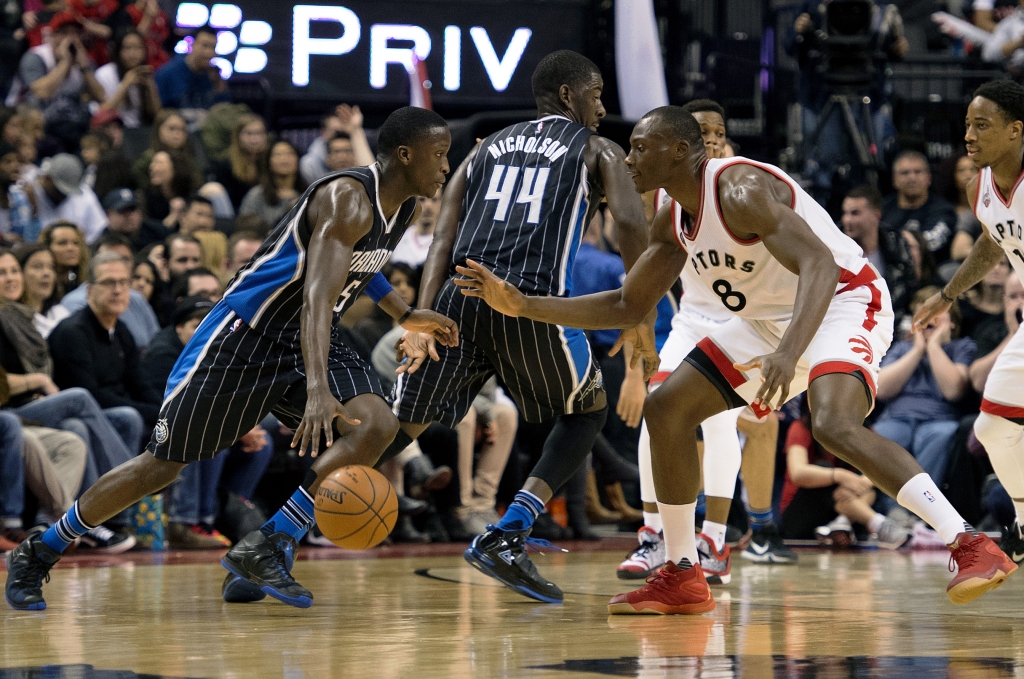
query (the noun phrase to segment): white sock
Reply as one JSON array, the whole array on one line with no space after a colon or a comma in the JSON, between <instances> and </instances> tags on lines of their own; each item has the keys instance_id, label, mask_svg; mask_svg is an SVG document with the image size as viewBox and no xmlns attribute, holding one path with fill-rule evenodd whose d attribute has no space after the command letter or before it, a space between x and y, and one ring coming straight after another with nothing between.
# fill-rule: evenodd
<instances>
[{"instance_id":1,"label":"white sock","mask_svg":"<svg viewBox=\"0 0 1024 679\"><path fill-rule=\"evenodd\" d=\"M685 558L692 564L700 563L695 542L695 516L696 502L683 505L671 505L658 502L659 512L662 517L667 559L677 564Z\"/></svg>"},{"instance_id":2,"label":"white sock","mask_svg":"<svg viewBox=\"0 0 1024 679\"><path fill-rule=\"evenodd\" d=\"M1024 427L1001 417L982 412L975 423L975 433L987 452L991 463L1002 485L1013 501L1018 524L1024 524L1024 458Z\"/></svg>"},{"instance_id":3,"label":"white sock","mask_svg":"<svg viewBox=\"0 0 1024 679\"><path fill-rule=\"evenodd\" d=\"M886 517L879 513L875 513L869 522L867 526L869 533L877 533L886 519Z\"/></svg>"},{"instance_id":4,"label":"white sock","mask_svg":"<svg viewBox=\"0 0 1024 679\"><path fill-rule=\"evenodd\" d=\"M899 504L920 517L934 529L946 544L952 544L959 533L970 530L969 526L939 490L928 474L922 472L909 480L900 490L896 498Z\"/></svg>"},{"instance_id":5,"label":"white sock","mask_svg":"<svg viewBox=\"0 0 1024 679\"><path fill-rule=\"evenodd\" d=\"M701 532L713 541L716 551L721 552L725 545L725 539L727 527L725 524L713 522L705 519Z\"/></svg>"},{"instance_id":6,"label":"white sock","mask_svg":"<svg viewBox=\"0 0 1024 679\"><path fill-rule=\"evenodd\" d=\"M663 529L663 524L661 516L659 512L653 512L643 511L643 517L644 525L660 533Z\"/></svg>"}]
</instances>

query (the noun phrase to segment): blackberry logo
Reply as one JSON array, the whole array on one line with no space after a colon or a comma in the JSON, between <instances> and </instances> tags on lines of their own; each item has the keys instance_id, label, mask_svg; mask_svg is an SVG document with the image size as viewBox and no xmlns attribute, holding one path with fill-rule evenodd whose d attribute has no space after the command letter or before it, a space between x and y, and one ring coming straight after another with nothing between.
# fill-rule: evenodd
<instances>
[{"instance_id":1,"label":"blackberry logo","mask_svg":"<svg viewBox=\"0 0 1024 679\"><path fill-rule=\"evenodd\" d=\"M175 19L176 27L193 30L206 25L217 31L216 56L211 63L220 70L222 78L229 79L233 73L250 74L259 73L266 68L268 60L267 54L261 47L269 43L273 35L273 28L268 22L255 20L243 20L243 14L240 7L230 4L213 4L211 8L197 2L183 2L178 7ZM177 43L174 51L179 54L186 54L191 50L192 37L187 37Z\"/></svg>"}]
</instances>

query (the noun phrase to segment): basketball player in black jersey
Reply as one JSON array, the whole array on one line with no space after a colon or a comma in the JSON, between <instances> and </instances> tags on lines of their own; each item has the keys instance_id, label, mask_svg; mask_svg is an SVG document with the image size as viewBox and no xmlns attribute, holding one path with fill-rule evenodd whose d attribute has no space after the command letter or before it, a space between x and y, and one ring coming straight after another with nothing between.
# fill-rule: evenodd
<instances>
[{"instance_id":1,"label":"basketball player in black jersey","mask_svg":"<svg viewBox=\"0 0 1024 679\"><path fill-rule=\"evenodd\" d=\"M584 230L602 197L606 197L616 225L627 271L647 246L647 229L642 202L625 170L623 149L594 133L605 111L600 99L603 83L599 69L587 58L570 51L559 51L542 58L531 79L538 108L537 119L507 127L481 142L458 169L446 191L424 273L419 304L454 319L460 326L460 346L435 348L441 359L415 370L415 363L396 383L394 408L403 428L388 454L396 454L435 420L453 428L461 420L484 382L496 372L529 423L557 419L536 467L499 524L476 538L464 555L472 565L524 595L549 603L562 601L561 589L540 576L523 549L534 520L545 504L585 460L605 419L607 406L599 367L581 330L502 316L481 302L460 296L452 281L455 266L468 258L486 262L502 277L537 294L564 296L572 291L572 265ZM408 352L423 357L422 345ZM404 340L414 345L418 340L408 335Z\"/></svg>"},{"instance_id":2,"label":"basketball player in black jersey","mask_svg":"<svg viewBox=\"0 0 1024 679\"><path fill-rule=\"evenodd\" d=\"M296 607L312 606L312 594L296 582L289 572L297 541L313 524L313 496L323 479L334 470L348 464L373 465L399 429L373 369L342 343L334 331L337 319L364 289L407 330L428 332L442 346L458 343L456 324L432 310L411 310L379 273L408 225L418 218L417 196L432 197L445 180L450 135L444 119L430 111L408 107L391 114L380 130L376 164L342 171L315 182L274 230L248 264L235 275L224 296L200 325L178 360L169 379L159 421L144 454L104 475L51 529L20 544L8 557L7 602L16 609L45 609L41 585L62 552L78 536L174 481L186 463L214 456L272 412L296 432L292 444L302 452L326 438L326 451L317 458L303 484L265 526L242 539L221 561L230 572L225 583L225 599L248 602L269 595Z\"/></svg>"}]
</instances>

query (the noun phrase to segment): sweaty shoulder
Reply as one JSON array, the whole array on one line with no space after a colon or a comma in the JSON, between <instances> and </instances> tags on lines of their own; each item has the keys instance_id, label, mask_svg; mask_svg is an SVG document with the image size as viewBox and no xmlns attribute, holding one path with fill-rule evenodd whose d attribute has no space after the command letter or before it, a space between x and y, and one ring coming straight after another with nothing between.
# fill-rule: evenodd
<instances>
[{"instance_id":1,"label":"sweaty shoulder","mask_svg":"<svg viewBox=\"0 0 1024 679\"><path fill-rule=\"evenodd\" d=\"M774 201L789 207L793 200L793 191L787 183L767 170L749 163L737 162L726 167L718 177L717 191L721 201L741 201L748 204L755 204L766 199Z\"/></svg>"},{"instance_id":2,"label":"sweaty shoulder","mask_svg":"<svg viewBox=\"0 0 1024 679\"><path fill-rule=\"evenodd\" d=\"M372 226L374 214L374 208L364 187L357 179L350 177L341 177L319 186L311 197L307 214L307 224L311 231L316 230L318 226L329 220L337 227L342 226L363 233L367 232Z\"/></svg>"},{"instance_id":3,"label":"sweaty shoulder","mask_svg":"<svg viewBox=\"0 0 1024 679\"><path fill-rule=\"evenodd\" d=\"M678 239L676 237L674 232L675 228L673 212L674 208L674 201L669 200L663 205L658 210L653 221L651 229L651 243L661 242L679 245Z\"/></svg>"},{"instance_id":4,"label":"sweaty shoulder","mask_svg":"<svg viewBox=\"0 0 1024 679\"><path fill-rule=\"evenodd\" d=\"M980 172L971 178L965 188L965 193L972 211L975 211L975 203L977 195L978 187L980 180Z\"/></svg>"},{"instance_id":5,"label":"sweaty shoulder","mask_svg":"<svg viewBox=\"0 0 1024 679\"><path fill-rule=\"evenodd\" d=\"M626 154L618 144L604 137L594 134L588 139L584 157L589 172L596 177L600 177L602 166L607 167L609 163L623 164L622 170L625 171L624 161Z\"/></svg>"}]
</instances>

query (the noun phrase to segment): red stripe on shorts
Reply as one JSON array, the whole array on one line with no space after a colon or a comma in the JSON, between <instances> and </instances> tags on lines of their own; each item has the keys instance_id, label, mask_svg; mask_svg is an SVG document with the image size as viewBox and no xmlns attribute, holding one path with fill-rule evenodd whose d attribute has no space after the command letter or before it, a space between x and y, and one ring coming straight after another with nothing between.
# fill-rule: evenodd
<instances>
[{"instance_id":1,"label":"red stripe on shorts","mask_svg":"<svg viewBox=\"0 0 1024 679\"><path fill-rule=\"evenodd\" d=\"M837 291L836 295L841 294L866 285L871 291L871 298L868 304L863 325L864 329L870 331L877 325L875 314L881 310L881 293L873 283L878 279L874 269L869 265L864 265L858 273L854 274L848 270L842 269L839 283L846 285Z\"/></svg>"},{"instance_id":2,"label":"red stripe on shorts","mask_svg":"<svg viewBox=\"0 0 1024 679\"><path fill-rule=\"evenodd\" d=\"M814 366L811 370L809 375L808 384L821 375L838 373L847 374L860 373L869 387L873 396L877 393L877 389L869 373L860 365L844 361L827 361Z\"/></svg>"},{"instance_id":3,"label":"red stripe on shorts","mask_svg":"<svg viewBox=\"0 0 1024 679\"><path fill-rule=\"evenodd\" d=\"M698 342L696 346L702 350L719 370L733 388L738 388L746 382L747 378L733 366L733 362L708 338L704 338Z\"/></svg>"},{"instance_id":4,"label":"red stripe on shorts","mask_svg":"<svg viewBox=\"0 0 1024 679\"><path fill-rule=\"evenodd\" d=\"M995 403L983 398L980 409L983 412L1009 419L1015 419L1024 418L1024 407L1019 407L1011 406Z\"/></svg>"}]
</instances>

